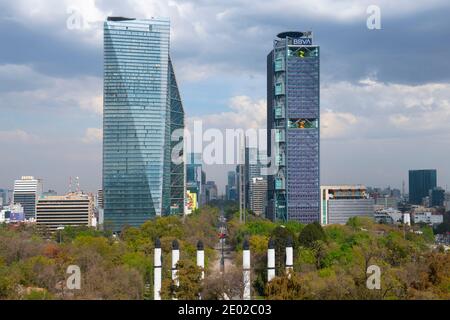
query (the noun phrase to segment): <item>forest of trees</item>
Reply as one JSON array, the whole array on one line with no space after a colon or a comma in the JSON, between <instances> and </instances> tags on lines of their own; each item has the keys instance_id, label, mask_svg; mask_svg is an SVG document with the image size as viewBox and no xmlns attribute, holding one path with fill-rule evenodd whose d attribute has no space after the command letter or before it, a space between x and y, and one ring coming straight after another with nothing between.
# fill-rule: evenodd
<instances>
[{"instance_id":1,"label":"forest of trees","mask_svg":"<svg viewBox=\"0 0 450 320\"><path fill-rule=\"evenodd\" d=\"M165 299L175 298L181 299L222 299L242 297L242 245L245 239L249 240L252 258L252 296L256 299L450 299L450 253L434 245L433 231L427 226L419 227L421 232L413 232L403 226L392 226L377 224L366 218L353 218L345 225L332 225L323 227L318 224L304 225L296 222L276 223L248 214L246 224L240 222L234 204L225 204L225 213L228 218L228 243L233 250L232 263L223 275L216 271L218 255L214 248L218 240L217 231L219 211L218 207L205 207L186 217L175 216L161 217L147 222L138 228L126 227L118 237L106 232L85 228L66 227L61 234L54 234L50 239L44 236L31 226L0 225L0 299L153 299L153 251L156 238L160 238L163 255L163 280L161 296ZM179 286L175 286L170 277L171 265L171 244L174 239L179 240L181 257L178 266ZM70 290L65 287L67 276L66 270L68 265L79 265L81 272L81 290ZM267 247L269 239L274 239L276 255L276 277L267 285ZM378 265L381 270L381 290L369 290L366 286L368 265ZM206 278L202 281L200 268L196 264L196 243L202 239L205 249ZM285 274L285 245L292 241L294 249L294 270L290 275Z\"/></svg>"},{"instance_id":2,"label":"forest of trees","mask_svg":"<svg viewBox=\"0 0 450 320\"><path fill-rule=\"evenodd\" d=\"M248 237L252 252L253 296L269 299L450 299L450 252L445 252L443 247L435 247L432 227L425 226L410 228L402 225L398 226L376 224L372 219L359 217L351 218L346 225L330 225L323 228L317 223L307 225L291 222L284 224L277 224L252 216L245 225L240 224L238 216L234 215L230 222L230 240L239 251L243 239ZM267 244L270 237L275 241L276 261L276 277L267 285L267 272L266 268ZM370 265L377 265L381 270L381 290L370 290L366 287L367 269ZM285 247L288 239L292 239L294 247L294 271L288 276L285 271ZM236 264L242 263L240 254L236 254Z\"/></svg>"},{"instance_id":3,"label":"forest of trees","mask_svg":"<svg viewBox=\"0 0 450 320\"><path fill-rule=\"evenodd\" d=\"M183 267L190 267L185 261L196 261L196 243L201 239L205 246L205 261L206 267L216 255L213 248L217 239L217 231L218 209L207 207L186 217L172 216L158 218L145 223L139 228L130 227L124 228L119 237L115 237L109 232L103 232L81 227L66 227L61 234L54 234L52 239L47 239L32 226L24 226L0 225L0 299L153 299L153 251L156 238L160 238L163 255L163 279L169 279L171 267L171 244L174 239L179 240L181 255L180 265L184 263ZM68 290L65 286L68 276L66 272L68 265L79 265L81 273L81 290Z\"/></svg>"}]
</instances>

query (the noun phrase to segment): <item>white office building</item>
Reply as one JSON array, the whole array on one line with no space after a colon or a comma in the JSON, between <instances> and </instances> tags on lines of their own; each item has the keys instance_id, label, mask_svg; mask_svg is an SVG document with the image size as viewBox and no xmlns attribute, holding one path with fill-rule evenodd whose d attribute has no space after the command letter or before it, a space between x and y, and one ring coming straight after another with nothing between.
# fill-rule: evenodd
<instances>
[{"instance_id":1,"label":"white office building","mask_svg":"<svg viewBox=\"0 0 450 320\"><path fill-rule=\"evenodd\" d=\"M443 221L443 215L441 214L433 214L430 212L423 212L419 213L414 213L413 218L413 220L415 224L420 223L424 223L434 225L441 224Z\"/></svg>"},{"instance_id":2,"label":"white office building","mask_svg":"<svg viewBox=\"0 0 450 320\"><path fill-rule=\"evenodd\" d=\"M320 222L322 225L333 224L345 224L351 217L361 216L374 217L374 200L369 198L365 186L359 185L328 185L324 186L321 186L321 201Z\"/></svg>"},{"instance_id":3,"label":"white office building","mask_svg":"<svg viewBox=\"0 0 450 320\"><path fill-rule=\"evenodd\" d=\"M42 182L40 179L36 179L32 176L22 176L20 180L15 180L14 184L13 197L13 204L21 204L24 210L25 217L26 219L35 218L37 201L42 194Z\"/></svg>"}]
</instances>

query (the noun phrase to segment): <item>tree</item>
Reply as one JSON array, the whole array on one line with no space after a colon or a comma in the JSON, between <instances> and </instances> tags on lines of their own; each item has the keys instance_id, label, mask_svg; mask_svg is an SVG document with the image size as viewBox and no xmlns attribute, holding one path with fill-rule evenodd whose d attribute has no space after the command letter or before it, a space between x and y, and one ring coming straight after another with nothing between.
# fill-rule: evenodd
<instances>
[{"instance_id":1,"label":"tree","mask_svg":"<svg viewBox=\"0 0 450 320\"><path fill-rule=\"evenodd\" d=\"M201 268L196 265L192 260L188 260L184 259L178 261L177 266L178 271L177 274L178 286L174 281L166 279L162 282L161 294L162 298L166 299L170 299L173 297L179 300L198 300L202 289Z\"/></svg>"},{"instance_id":2,"label":"tree","mask_svg":"<svg viewBox=\"0 0 450 320\"><path fill-rule=\"evenodd\" d=\"M300 233L299 237L299 241L300 245L307 247L312 247L316 241L320 240L325 241L326 239L326 235L322 227L318 222L315 222L310 224L306 225Z\"/></svg>"},{"instance_id":3,"label":"tree","mask_svg":"<svg viewBox=\"0 0 450 320\"><path fill-rule=\"evenodd\" d=\"M276 277L269 282L266 287L265 294L267 299L274 300L295 300L303 298L303 287L302 282L300 278L297 274L291 272L289 275L285 274L281 276Z\"/></svg>"},{"instance_id":4,"label":"tree","mask_svg":"<svg viewBox=\"0 0 450 320\"><path fill-rule=\"evenodd\" d=\"M276 273L280 275L284 273L286 254L286 249L285 249L288 245L294 246L293 241L295 234L284 226L278 226L271 232L271 238L274 242L275 246L275 261Z\"/></svg>"},{"instance_id":5,"label":"tree","mask_svg":"<svg viewBox=\"0 0 450 320\"><path fill-rule=\"evenodd\" d=\"M242 299L243 297L244 284L243 283L243 273L242 269L234 267L230 267L224 274L217 274L206 277L201 295L202 299L207 300L226 300L236 298Z\"/></svg>"}]
</instances>

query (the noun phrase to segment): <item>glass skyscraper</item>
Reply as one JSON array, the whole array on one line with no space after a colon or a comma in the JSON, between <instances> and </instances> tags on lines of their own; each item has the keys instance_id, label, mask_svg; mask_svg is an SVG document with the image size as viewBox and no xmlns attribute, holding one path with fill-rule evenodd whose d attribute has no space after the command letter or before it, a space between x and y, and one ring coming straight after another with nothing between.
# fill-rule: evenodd
<instances>
[{"instance_id":1,"label":"glass skyscraper","mask_svg":"<svg viewBox=\"0 0 450 320\"><path fill-rule=\"evenodd\" d=\"M118 17L108 17L104 24L104 102L103 125L103 182L105 227L118 231L125 225L138 226L152 217L178 212L182 213L184 209L185 183L185 171L184 162L171 162L171 153L177 145L181 146L174 155L183 156L182 138L173 142L171 136L174 129L184 129L184 112L170 56L170 23L168 19L153 18L146 20Z\"/></svg>"},{"instance_id":2,"label":"glass skyscraper","mask_svg":"<svg viewBox=\"0 0 450 320\"><path fill-rule=\"evenodd\" d=\"M433 169L427 169L423 170L409 170L409 203L418 205L422 204L423 198L429 196L429 191L437 186L437 171Z\"/></svg>"},{"instance_id":3,"label":"glass skyscraper","mask_svg":"<svg viewBox=\"0 0 450 320\"><path fill-rule=\"evenodd\" d=\"M275 160L276 170L268 178L268 214L269 218L280 220L294 220L304 223L319 221L320 204L319 157L320 137L319 130L320 126L319 71L320 64L319 51L319 46L313 44L312 32L284 32L277 35L273 49L267 57L267 103L268 153L272 160L272 167ZM271 141L271 130L275 138Z\"/></svg>"}]
</instances>

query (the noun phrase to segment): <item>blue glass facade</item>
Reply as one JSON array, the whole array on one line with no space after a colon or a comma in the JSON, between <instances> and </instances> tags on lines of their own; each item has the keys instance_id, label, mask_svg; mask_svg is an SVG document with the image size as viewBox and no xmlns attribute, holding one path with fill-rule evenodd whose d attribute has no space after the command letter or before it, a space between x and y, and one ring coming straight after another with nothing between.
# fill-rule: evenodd
<instances>
[{"instance_id":1,"label":"blue glass facade","mask_svg":"<svg viewBox=\"0 0 450 320\"><path fill-rule=\"evenodd\" d=\"M168 19L141 20L110 17L104 24L104 105L103 128L103 170L104 216L106 227L118 231L125 225L138 226L150 218L174 212L173 208L178 207L178 211L182 212L184 205L184 163L176 164L171 161L172 147L180 141L171 141L171 133L175 129L184 127L184 113L169 53L170 23Z\"/></svg>"},{"instance_id":2,"label":"blue glass facade","mask_svg":"<svg viewBox=\"0 0 450 320\"><path fill-rule=\"evenodd\" d=\"M275 131L273 144L268 135L268 153L276 163L276 173L268 178L268 214L270 218L282 220L294 220L305 223L319 221L320 205L320 112L320 101L319 96L320 84L319 75L320 69L319 46L312 45L312 37L310 32L288 32L279 34L274 43L274 48L267 57L267 101L268 105L267 114L269 134L271 130Z\"/></svg>"}]
</instances>

